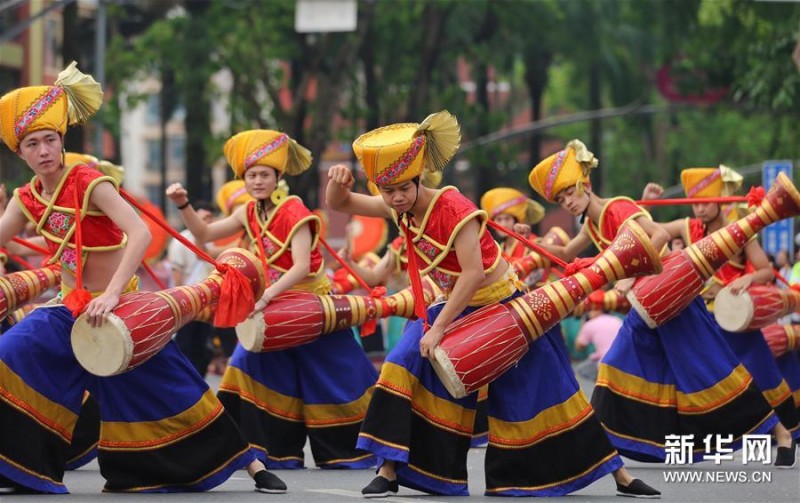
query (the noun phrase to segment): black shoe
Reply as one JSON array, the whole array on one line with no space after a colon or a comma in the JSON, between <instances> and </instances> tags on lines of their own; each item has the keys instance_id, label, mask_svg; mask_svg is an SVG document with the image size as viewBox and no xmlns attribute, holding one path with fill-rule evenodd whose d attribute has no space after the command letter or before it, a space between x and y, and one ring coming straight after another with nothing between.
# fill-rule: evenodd
<instances>
[{"instance_id":1,"label":"black shoe","mask_svg":"<svg viewBox=\"0 0 800 503\"><path fill-rule=\"evenodd\" d=\"M650 499L660 499L661 493L648 485L639 479L633 479L628 486L623 486L617 482L616 496Z\"/></svg>"},{"instance_id":2,"label":"black shoe","mask_svg":"<svg viewBox=\"0 0 800 503\"><path fill-rule=\"evenodd\" d=\"M287 492L287 486L278 476L266 470L261 470L254 474L253 478L255 482L256 488L255 490L259 492L274 494L282 494Z\"/></svg>"},{"instance_id":3,"label":"black shoe","mask_svg":"<svg viewBox=\"0 0 800 503\"><path fill-rule=\"evenodd\" d=\"M366 498L379 498L397 494L400 486L396 480L390 481L384 477L380 476L376 476L366 487L362 489L362 495Z\"/></svg>"},{"instance_id":4,"label":"black shoe","mask_svg":"<svg viewBox=\"0 0 800 503\"><path fill-rule=\"evenodd\" d=\"M781 469L789 469L794 467L796 463L796 451L797 443L793 441L791 447L778 447L776 458L774 464L775 467Z\"/></svg>"}]
</instances>

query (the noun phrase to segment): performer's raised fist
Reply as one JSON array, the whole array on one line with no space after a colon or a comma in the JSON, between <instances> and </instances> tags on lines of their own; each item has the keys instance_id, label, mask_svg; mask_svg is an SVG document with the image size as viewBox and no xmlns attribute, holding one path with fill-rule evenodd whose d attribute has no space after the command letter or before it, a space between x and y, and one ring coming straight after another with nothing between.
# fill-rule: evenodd
<instances>
[{"instance_id":1,"label":"performer's raised fist","mask_svg":"<svg viewBox=\"0 0 800 503\"><path fill-rule=\"evenodd\" d=\"M178 207L184 204L188 201L188 194L187 190L183 187L181 183L172 183L166 190L166 196L170 198Z\"/></svg>"},{"instance_id":2,"label":"performer's raised fist","mask_svg":"<svg viewBox=\"0 0 800 503\"><path fill-rule=\"evenodd\" d=\"M351 189L355 181L351 169L347 165L341 164L336 164L330 168L328 174L330 180L341 185L343 187L347 189Z\"/></svg>"}]
</instances>

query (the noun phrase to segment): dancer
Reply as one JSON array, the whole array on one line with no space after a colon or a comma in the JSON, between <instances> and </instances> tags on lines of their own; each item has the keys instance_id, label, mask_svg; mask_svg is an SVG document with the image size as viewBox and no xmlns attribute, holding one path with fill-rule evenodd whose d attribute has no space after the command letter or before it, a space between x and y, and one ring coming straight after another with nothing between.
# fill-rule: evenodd
<instances>
[{"instance_id":1,"label":"dancer","mask_svg":"<svg viewBox=\"0 0 800 503\"><path fill-rule=\"evenodd\" d=\"M428 274L448 296L446 302L427 309L428 331L422 319L408 324L400 342L386 358L357 445L374 453L379 459L378 476L361 491L368 499L397 493L399 484L430 493L448 495L468 495L466 462L475 414L476 393L456 400L447 392L428 361L448 325L460 316L497 302L505 302L519 295L521 284L485 227L487 216L451 186L434 191L418 183L423 170L441 171L459 147L460 133L456 118L445 111L433 114L420 124L394 124L363 134L352 145L369 180L379 185L380 196L372 197L350 192L355 178L348 167L340 164L329 169L327 200L333 209L349 213L394 219L404 237L412 284L420 274ZM489 443L486 456L486 492L493 495L562 495L575 491L613 471L620 491L630 495L656 497L659 493L627 473L570 372L557 326L531 346L530 350L516 365L492 383L489 390Z\"/></svg>"},{"instance_id":2,"label":"dancer","mask_svg":"<svg viewBox=\"0 0 800 503\"><path fill-rule=\"evenodd\" d=\"M781 468L791 468L795 462L795 445L789 431L798 429L798 420L791 391L787 383L783 378L760 330L737 333L730 332L720 327L720 331L733 352L752 375L755 382L780 420L772 430L778 447L775 466ZM702 295L709 309L713 311L713 302L722 287L728 286L735 294L743 292L752 284L767 284L772 282L774 275L772 267L758 241L754 239L747 243L744 249L715 273ZM716 197L733 195L742 184L742 176L722 164L717 168L691 168L681 171L681 179L687 198ZM728 222L721 204L716 203L696 203L691 206L695 218L678 220L667 225L667 229L679 232L686 242L691 244L724 227ZM652 195L658 197L660 186L656 186Z\"/></svg>"},{"instance_id":3,"label":"dancer","mask_svg":"<svg viewBox=\"0 0 800 503\"><path fill-rule=\"evenodd\" d=\"M352 331L348 329L335 332L306 345L277 352L250 353L238 344L220 383L219 396L226 408L234 416L261 460L271 469L295 469L304 467L304 445L308 436L316 465L325 468L368 468L376 464L371 454L355 449L356 440L376 378L376 371L354 339ZM246 229L251 250L263 257L270 285L256 303L254 312L264 309L272 299L286 291L297 290L325 294L330 292L330 283L324 271L322 256L318 248L320 218L306 208L298 197L288 195L277 186L283 174L297 175L311 166L310 153L284 133L270 130L250 130L235 135L225 143L224 153L236 176L243 179L247 192L255 199L235 210L227 217L206 225L192 207L186 191L180 184L172 184L166 193L177 206L188 229L199 242L207 242L229 236Z\"/></svg>"},{"instance_id":4,"label":"dancer","mask_svg":"<svg viewBox=\"0 0 800 503\"><path fill-rule=\"evenodd\" d=\"M60 493L68 492L62 481L69 447L85 389L98 399L101 422L98 459L106 491L159 492L207 490L225 481L236 469L247 467L259 490L284 493L286 486L258 462L240 432L203 380L194 371L172 343L137 369L114 377L97 378L78 365L69 342L75 314L82 310L93 327L103 324L123 293L136 289L135 272L149 240L146 226L118 193L115 180L83 165L69 168L63 164L63 137L68 125L88 119L102 104L102 89L91 77L80 73L73 64L60 74L54 86L22 87L0 98L0 133L4 142L25 161L35 174L31 182L14 192L14 199L0 219L0 247L25 227L26 220L33 222L62 268L61 296L64 303L37 309L0 337L0 484L5 491ZM86 290L76 289L82 282Z\"/></svg>"},{"instance_id":5,"label":"dancer","mask_svg":"<svg viewBox=\"0 0 800 503\"><path fill-rule=\"evenodd\" d=\"M735 441L731 447L740 446L742 434L767 432L774 426L776 419L746 370L731 352L698 295L679 315L655 329L650 328L635 309L629 312L611 347L600 363L592 403L613 444L624 455L636 460L662 462L666 460L665 445L667 435L694 434L699 446L707 434L733 434ZM653 242L663 246L670 238L669 233L630 199L622 197L603 199L592 191L588 173L599 163L580 141L574 139L562 150L541 161L531 172L529 180L533 188L545 199L559 204L573 215L582 217L585 223L577 236L565 246L549 246L550 250L569 261L593 242L600 250L609 245L623 222L633 218L646 230L658 236ZM675 271L664 268L664 281L679 281L684 278L668 278ZM626 292L633 281L618 282L615 288ZM699 447L694 454L699 459L703 452ZM681 290L675 289L670 294L677 295Z\"/></svg>"}]
</instances>

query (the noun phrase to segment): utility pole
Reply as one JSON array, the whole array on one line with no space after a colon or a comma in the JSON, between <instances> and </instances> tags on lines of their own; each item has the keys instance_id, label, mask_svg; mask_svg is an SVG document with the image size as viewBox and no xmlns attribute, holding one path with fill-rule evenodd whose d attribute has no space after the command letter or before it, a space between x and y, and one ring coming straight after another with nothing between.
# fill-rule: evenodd
<instances>
[{"instance_id":1,"label":"utility pole","mask_svg":"<svg viewBox=\"0 0 800 503\"><path fill-rule=\"evenodd\" d=\"M106 12L106 0L98 0L95 24L95 66L94 77L101 85L105 85L105 70L106 36L107 23ZM104 132L101 109L98 113L95 120L94 153L98 158L103 159L104 155L103 142Z\"/></svg>"}]
</instances>

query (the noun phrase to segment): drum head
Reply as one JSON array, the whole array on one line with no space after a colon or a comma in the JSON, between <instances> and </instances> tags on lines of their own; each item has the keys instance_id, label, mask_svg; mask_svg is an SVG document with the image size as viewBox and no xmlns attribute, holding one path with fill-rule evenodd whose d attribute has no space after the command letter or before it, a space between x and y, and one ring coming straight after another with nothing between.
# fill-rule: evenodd
<instances>
[{"instance_id":1,"label":"drum head","mask_svg":"<svg viewBox=\"0 0 800 503\"><path fill-rule=\"evenodd\" d=\"M259 313L247 318L244 321L239 323L235 328L236 333L239 341L246 350L252 352L262 352L264 342L266 335L266 322L263 313Z\"/></svg>"},{"instance_id":2,"label":"drum head","mask_svg":"<svg viewBox=\"0 0 800 503\"><path fill-rule=\"evenodd\" d=\"M732 332L740 332L746 330L752 321L754 314L754 306L751 296L745 291L738 295L734 295L729 287L725 287L718 293L714 302L714 315L717 322L723 329Z\"/></svg>"},{"instance_id":3,"label":"drum head","mask_svg":"<svg viewBox=\"0 0 800 503\"><path fill-rule=\"evenodd\" d=\"M464 384L459 378L451 361L446 352L440 347L434 348L434 358L432 365L437 375L447 390L453 397L458 399L467 396L467 392Z\"/></svg>"},{"instance_id":4,"label":"drum head","mask_svg":"<svg viewBox=\"0 0 800 503\"><path fill-rule=\"evenodd\" d=\"M128 369L133 353L133 343L128 329L122 319L112 313L106 322L99 327L92 327L87 320L86 315L82 315L75 321L71 333L71 342L73 351L80 365L91 373L98 376L112 376L123 372Z\"/></svg>"}]
</instances>

